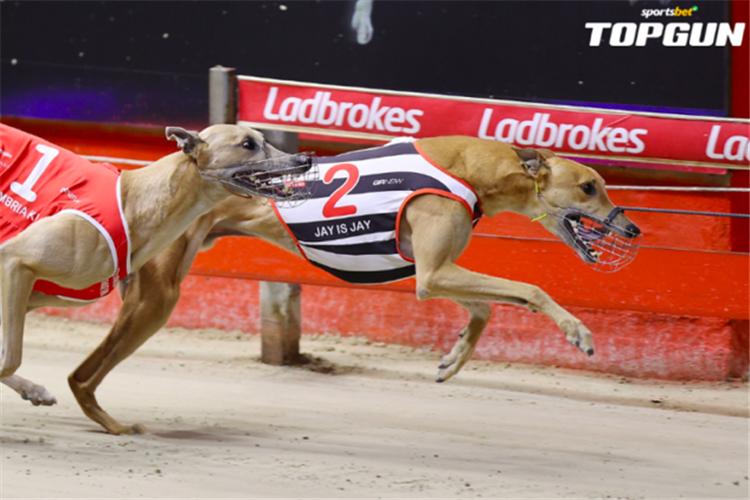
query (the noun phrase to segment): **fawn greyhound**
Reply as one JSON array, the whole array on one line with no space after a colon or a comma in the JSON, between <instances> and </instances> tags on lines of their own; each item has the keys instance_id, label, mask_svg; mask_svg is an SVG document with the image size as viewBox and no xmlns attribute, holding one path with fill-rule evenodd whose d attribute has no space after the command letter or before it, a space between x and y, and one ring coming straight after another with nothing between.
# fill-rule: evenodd
<instances>
[{"instance_id":1,"label":"fawn greyhound","mask_svg":"<svg viewBox=\"0 0 750 500\"><path fill-rule=\"evenodd\" d=\"M74 307L84 305L108 293L129 273L137 272L185 231L195 219L205 214L230 195L264 192L281 199L285 197L283 186L273 194L273 179L310 170L312 159L306 155L288 155L268 145L260 133L246 127L225 125L209 127L199 134L176 127L166 127L167 138L176 140L183 151L171 154L142 169L120 173L110 166L92 164L71 152L17 129L0 124L0 197L0 279L2 336L1 381L35 404L54 404L56 399L43 388L14 374L21 364L24 321L26 312L43 306Z\"/></svg>"},{"instance_id":2,"label":"fawn greyhound","mask_svg":"<svg viewBox=\"0 0 750 500\"><path fill-rule=\"evenodd\" d=\"M465 308L471 316L451 352L443 357L438 372L439 383L454 376L469 359L491 313L489 302L513 304L546 314L562 329L569 342L591 356L594 348L589 329L536 286L471 272L454 264L469 242L475 221L483 214L490 217L504 211L518 212L538 222L573 248L586 263L595 264L612 252L600 243L608 239L631 241L641 232L608 198L602 177L592 169L544 150L523 149L493 141L456 136L424 139L319 159L320 178L316 192L301 208L278 207L261 199L227 199L196 221L174 243L142 267L125 283L121 310L106 340L69 376L69 384L84 412L112 434L144 432L143 425L121 425L98 405L94 392L107 374L165 324L179 297L180 285L199 250L209 247L216 238L229 235L244 235L262 238L348 281L364 283L391 281L415 275L417 299L448 298ZM598 221L594 226L585 224L589 220Z\"/></svg>"}]
</instances>

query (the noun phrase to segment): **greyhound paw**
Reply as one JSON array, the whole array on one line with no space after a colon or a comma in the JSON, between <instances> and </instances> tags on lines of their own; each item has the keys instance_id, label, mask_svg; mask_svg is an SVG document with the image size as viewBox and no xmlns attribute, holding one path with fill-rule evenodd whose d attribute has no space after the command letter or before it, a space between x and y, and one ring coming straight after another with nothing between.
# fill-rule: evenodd
<instances>
[{"instance_id":1,"label":"greyhound paw","mask_svg":"<svg viewBox=\"0 0 750 500\"><path fill-rule=\"evenodd\" d=\"M566 334L567 341L576 347L584 353L590 356L594 355L594 348L592 336L589 329L579 321L575 322L571 322L563 326L563 329Z\"/></svg>"},{"instance_id":2,"label":"greyhound paw","mask_svg":"<svg viewBox=\"0 0 750 500\"><path fill-rule=\"evenodd\" d=\"M140 424L132 424L134 425L130 426L132 431L131 434L136 435L148 434L148 430L144 425Z\"/></svg>"},{"instance_id":3,"label":"greyhound paw","mask_svg":"<svg viewBox=\"0 0 750 500\"><path fill-rule=\"evenodd\" d=\"M22 391L20 395L24 400L28 400L35 406L49 406L57 404L57 399L42 386L37 385Z\"/></svg>"},{"instance_id":4,"label":"greyhound paw","mask_svg":"<svg viewBox=\"0 0 750 500\"><path fill-rule=\"evenodd\" d=\"M436 379L436 383L442 383L449 379L459 371L453 368L452 370L453 366L445 367L444 368L442 364L438 371L438 375Z\"/></svg>"},{"instance_id":5,"label":"greyhound paw","mask_svg":"<svg viewBox=\"0 0 750 500\"><path fill-rule=\"evenodd\" d=\"M132 425L118 425L107 429L107 433L115 435L139 435L148 433L147 428L141 424L134 424Z\"/></svg>"},{"instance_id":6,"label":"greyhound paw","mask_svg":"<svg viewBox=\"0 0 750 500\"><path fill-rule=\"evenodd\" d=\"M439 367L437 382L441 383L455 375L466 363L471 357L475 348L462 336L460 336L450 353L446 355L441 359L441 363Z\"/></svg>"},{"instance_id":7,"label":"greyhound paw","mask_svg":"<svg viewBox=\"0 0 750 500\"><path fill-rule=\"evenodd\" d=\"M458 373L462 367L466 363L464 362L458 361L450 365L445 365L441 364L439 367L438 374L436 382L441 383L449 379Z\"/></svg>"}]
</instances>

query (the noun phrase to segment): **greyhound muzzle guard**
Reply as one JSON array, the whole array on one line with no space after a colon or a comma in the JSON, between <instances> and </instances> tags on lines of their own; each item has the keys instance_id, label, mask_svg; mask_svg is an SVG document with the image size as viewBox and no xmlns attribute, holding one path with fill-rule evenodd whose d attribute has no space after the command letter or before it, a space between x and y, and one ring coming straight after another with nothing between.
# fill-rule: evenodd
<instances>
[{"instance_id":1,"label":"greyhound muzzle guard","mask_svg":"<svg viewBox=\"0 0 750 500\"><path fill-rule=\"evenodd\" d=\"M277 156L222 169L200 172L204 178L219 182L234 195L247 197L258 196L294 206L312 197L312 191L319 177L319 171L316 156L306 153Z\"/></svg>"},{"instance_id":2,"label":"greyhound muzzle guard","mask_svg":"<svg viewBox=\"0 0 750 500\"><path fill-rule=\"evenodd\" d=\"M605 273L613 273L625 267L635 259L640 245L638 241L639 234L614 222L615 217L625 211L620 207L615 207L605 219L596 216L574 208L562 208L550 206L542 196L537 186L537 196L549 208L546 214L531 220L537 221L547 216L556 218L563 230L563 241L573 248L578 256L588 265L597 271Z\"/></svg>"},{"instance_id":3,"label":"greyhound muzzle guard","mask_svg":"<svg viewBox=\"0 0 750 500\"><path fill-rule=\"evenodd\" d=\"M638 236L625 228L613 222L613 218L623 210L617 206L607 218L603 219L576 209L564 209L558 212L549 212L549 215L558 219L564 230L570 237L569 243L584 262L595 270L605 273L613 273L630 264L635 258L639 249Z\"/></svg>"}]
</instances>

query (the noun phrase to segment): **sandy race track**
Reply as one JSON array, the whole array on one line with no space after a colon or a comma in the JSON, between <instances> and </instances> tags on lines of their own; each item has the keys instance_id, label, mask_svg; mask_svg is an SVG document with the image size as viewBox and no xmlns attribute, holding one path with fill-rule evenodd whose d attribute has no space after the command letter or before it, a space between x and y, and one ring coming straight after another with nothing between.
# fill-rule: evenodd
<instances>
[{"instance_id":1,"label":"sandy race track","mask_svg":"<svg viewBox=\"0 0 750 500\"><path fill-rule=\"evenodd\" d=\"M43 384L58 397L57 407L33 407L3 385L0 429L2 498L227 498L250 497L334 498L442 498L659 497L748 498L748 403L746 383L694 384L645 382L545 368L473 361L455 378L441 385L432 382L440 354L328 336L304 337L302 350L318 359L308 369L270 367L259 363L260 338L227 332L171 330L161 332L106 380L98 393L101 405L124 423L142 422L151 432L140 436L109 436L82 414L67 387L66 376L105 335L106 325L70 322L29 314L24 361L19 374Z\"/></svg>"}]
</instances>

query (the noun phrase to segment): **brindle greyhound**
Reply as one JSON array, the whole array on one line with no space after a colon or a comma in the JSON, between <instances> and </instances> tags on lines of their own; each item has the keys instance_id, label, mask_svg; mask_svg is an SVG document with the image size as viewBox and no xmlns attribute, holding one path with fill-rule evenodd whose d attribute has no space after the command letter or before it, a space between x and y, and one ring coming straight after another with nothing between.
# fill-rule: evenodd
<instances>
[{"instance_id":1,"label":"brindle greyhound","mask_svg":"<svg viewBox=\"0 0 750 500\"><path fill-rule=\"evenodd\" d=\"M573 223L562 217L544 217L549 213L565 209L574 209L612 222L611 229L627 239L640 234L639 229L614 206L607 195L602 177L592 169L544 150L519 149L503 143L467 137L423 138L416 142L424 154L443 169L471 186L479 199L484 215L491 217L503 211L516 212L538 221L548 230L575 249L584 261L594 263L599 257ZM439 383L455 375L471 356L477 341L492 315L488 302L512 304L545 314L561 328L570 343L589 355L593 354L593 343L590 332L583 323L556 303L540 287L468 271L455 263L468 244L472 233L472 216L459 201L435 194L423 194L410 199L402 212L398 232L400 251L415 261L417 299L444 298L453 300L469 312L470 318L450 353L443 357L438 374ZM300 255L299 249L271 206L262 199L245 200L229 198L192 224L182 236L140 269L126 288L120 313L106 339L69 377L69 384L84 412L112 434L144 432L143 425L121 425L98 405L94 392L107 374L165 324L179 297L180 286L198 251L211 245L216 238L228 235L248 235L262 238L294 254Z\"/></svg>"},{"instance_id":2,"label":"brindle greyhound","mask_svg":"<svg viewBox=\"0 0 750 500\"><path fill-rule=\"evenodd\" d=\"M142 169L122 172L119 183L120 209L128 235L132 272L141 272L142 268L152 269L151 260L184 233L191 223L227 198L234 197L223 185L228 183L235 192L242 192L243 186L253 193L257 185L251 175L271 176L308 171L312 161L307 155L288 155L268 145L260 132L245 127L230 125L216 125L203 130L200 134L177 127L167 127L166 136L177 141L182 150L165 157ZM0 290L2 294L2 357L0 361L0 380L34 404L54 404L56 399L43 388L14 374L21 364L24 321L27 312L43 306L78 307L84 303L32 290L37 280L44 280L69 289L79 290L107 280L115 273L116 264L107 237L84 216L65 211L38 220L0 246ZM7 126L1 139L10 143L12 134L18 139L17 145L36 138ZM84 161L62 149L43 144L38 151L52 151L51 156L74 161ZM5 151L9 156L25 154L18 145L19 151Z\"/></svg>"}]
</instances>

